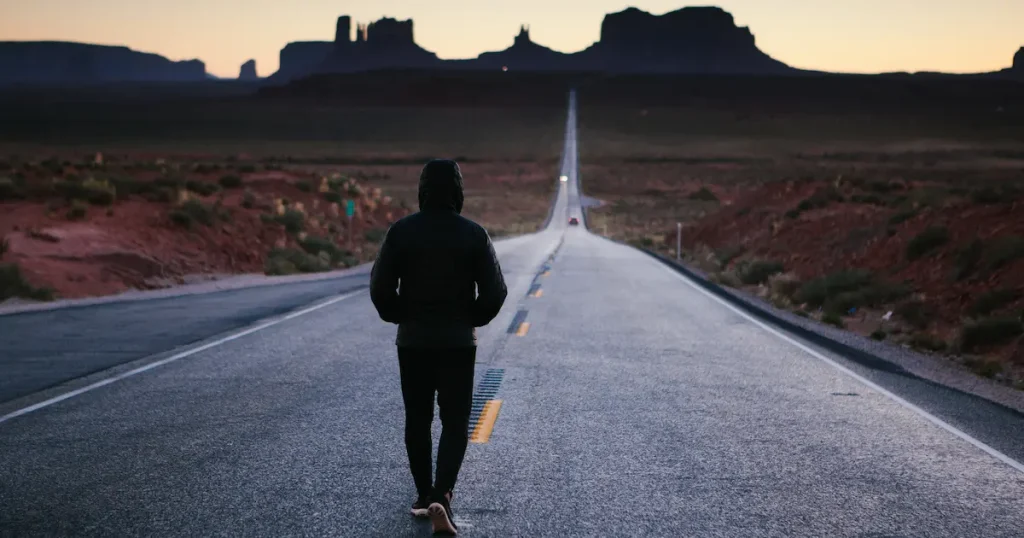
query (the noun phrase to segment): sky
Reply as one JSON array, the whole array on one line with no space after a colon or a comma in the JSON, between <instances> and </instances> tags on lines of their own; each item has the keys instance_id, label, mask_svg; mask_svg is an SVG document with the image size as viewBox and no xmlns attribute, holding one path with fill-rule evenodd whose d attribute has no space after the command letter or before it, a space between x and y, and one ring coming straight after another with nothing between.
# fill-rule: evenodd
<instances>
[{"instance_id":1,"label":"sky","mask_svg":"<svg viewBox=\"0 0 1024 538\"><path fill-rule=\"evenodd\" d=\"M235 78L243 61L255 59L261 77L277 71L279 50L290 41L333 40L336 17L347 13L356 22L369 22L385 16L413 20L416 42L444 59L473 58L480 53L509 47L521 24L530 24L532 40L556 50L575 53L597 41L603 15L633 6L658 15L689 5L717 5L731 12L740 26L749 26L760 48L771 56L798 68L857 73L908 71L981 72L1009 67L1014 53L1024 44L1024 0L719 0L710 4L671 0L448 0L67 0L0 0L0 40L63 40L127 46L177 60L199 58L213 75Z\"/></svg>"}]
</instances>

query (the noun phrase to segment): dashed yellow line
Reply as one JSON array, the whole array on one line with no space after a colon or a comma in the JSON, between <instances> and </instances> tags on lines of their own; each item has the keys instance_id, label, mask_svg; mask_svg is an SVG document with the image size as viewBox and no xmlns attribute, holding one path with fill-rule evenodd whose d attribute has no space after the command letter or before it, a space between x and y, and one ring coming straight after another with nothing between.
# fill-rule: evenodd
<instances>
[{"instance_id":1,"label":"dashed yellow line","mask_svg":"<svg viewBox=\"0 0 1024 538\"><path fill-rule=\"evenodd\" d=\"M532 297L538 298L543 296L543 289L538 288L532 295Z\"/></svg>"},{"instance_id":2,"label":"dashed yellow line","mask_svg":"<svg viewBox=\"0 0 1024 538\"><path fill-rule=\"evenodd\" d=\"M485 403L479 419L470 438L471 442L477 444L487 443L493 430L500 408L502 404L502 400L490 400Z\"/></svg>"},{"instance_id":3,"label":"dashed yellow line","mask_svg":"<svg viewBox=\"0 0 1024 538\"><path fill-rule=\"evenodd\" d=\"M544 272L539 276L544 277L549 276L550 272L549 270Z\"/></svg>"},{"instance_id":4,"label":"dashed yellow line","mask_svg":"<svg viewBox=\"0 0 1024 538\"><path fill-rule=\"evenodd\" d=\"M530 322L522 322L517 329L516 335L521 337L526 335L528 331L530 326Z\"/></svg>"}]
</instances>

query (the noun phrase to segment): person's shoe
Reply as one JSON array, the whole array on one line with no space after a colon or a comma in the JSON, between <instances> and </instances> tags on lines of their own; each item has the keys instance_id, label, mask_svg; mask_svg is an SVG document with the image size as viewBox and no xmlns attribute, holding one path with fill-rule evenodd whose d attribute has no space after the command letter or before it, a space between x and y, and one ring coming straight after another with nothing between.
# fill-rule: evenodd
<instances>
[{"instance_id":1,"label":"person's shoe","mask_svg":"<svg viewBox=\"0 0 1024 538\"><path fill-rule=\"evenodd\" d=\"M450 504L452 495L450 492L439 497L435 497L428 507L428 513L432 524L433 532L436 534L457 535L457 527L454 521L454 516Z\"/></svg>"},{"instance_id":2,"label":"person's shoe","mask_svg":"<svg viewBox=\"0 0 1024 538\"><path fill-rule=\"evenodd\" d=\"M420 495L412 506L411 511L412 515L419 518L425 518L429 516L428 510L429 504L429 497Z\"/></svg>"}]
</instances>

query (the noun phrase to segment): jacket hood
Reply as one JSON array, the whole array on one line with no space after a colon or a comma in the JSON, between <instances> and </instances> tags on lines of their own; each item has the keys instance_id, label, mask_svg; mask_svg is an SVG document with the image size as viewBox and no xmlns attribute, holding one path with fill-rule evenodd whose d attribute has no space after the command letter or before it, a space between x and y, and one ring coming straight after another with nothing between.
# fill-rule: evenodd
<instances>
[{"instance_id":1,"label":"jacket hood","mask_svg":"<svg viewBox=\"0 0 1024 538\"><path fill-rule=\"evenodd\" d=\"M435 209L453 210L457 213L461 213L464 199L462 174L456 161L441 159L429 161L424 167L419 178L418 197L420 210Z\"/></svg>"}]
</instances>

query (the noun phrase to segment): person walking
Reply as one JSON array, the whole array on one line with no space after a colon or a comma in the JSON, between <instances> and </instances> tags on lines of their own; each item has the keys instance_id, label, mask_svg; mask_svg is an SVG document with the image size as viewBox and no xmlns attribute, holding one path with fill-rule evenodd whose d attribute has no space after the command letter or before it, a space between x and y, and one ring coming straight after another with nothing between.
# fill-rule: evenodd
<instances>
[{"instance_id":1,"label":"person walking","mask_svg":"<svg viewBox=\"0 0 1024 538\"><path fill-rule=\"evenodd\" d=\"M435 533L457 534L451 504L453 492L468 442L476 350L476 328L487 325L497 316L507 296L507 289L491 239L483 227L460 215L464 201L462 173L456 161L438 159L428 162L421 171L418 189L419 211L395 222L387 231L371 272L370 297L382 321L398 325L396 343L405 413L405 442L410 468L418 495L411 512L418 517L429 517ZM435 476L431 481L432 428L435 392L442 426Z\"/></svg>"}]
</instances>

